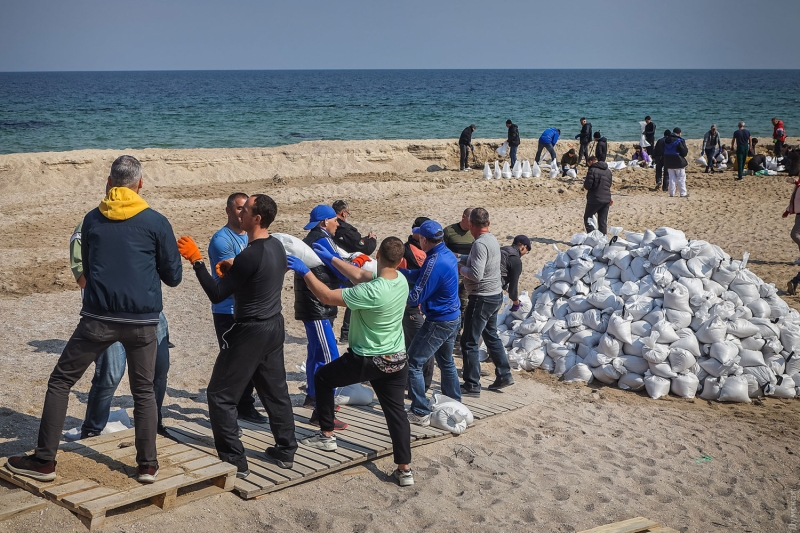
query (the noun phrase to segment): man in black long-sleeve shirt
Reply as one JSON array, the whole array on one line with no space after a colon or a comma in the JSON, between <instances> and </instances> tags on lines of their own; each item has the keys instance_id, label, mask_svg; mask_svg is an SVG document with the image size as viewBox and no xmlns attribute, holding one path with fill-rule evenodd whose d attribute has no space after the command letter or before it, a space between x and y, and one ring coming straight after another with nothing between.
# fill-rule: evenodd
<instances>
[{"instance_id":1,"label":"man in black long-sleeve shirt","mask_svg":"<svg viewBox=\"0 0 800 533\"><path fill-rule=\"evenodd\" d=\"M220 459L237 466L237 476L244 479L249 473L245 452L237 433L237 402L251 379L268 414L270 426L276 445L265 450L265 458L283 468L292 468L296 448L295 427L284 365L284 347L285 333L281 302L281 293L287 262L284 246L269 234L268 228L277 214L277 206L270 196L258 194L248 198L241 213L241 228L248 232L248 247L233 259L220 262L217 267L222 277L216 281L211 277L193 240L189 237L181 237L177 243L182 256L191 261L199 282L213 304L234 295L234 326L223 335L223 345L214 366L207 390L210 420L216 448Z\"/></svg>"},{"instance_id":2,"label":"man in black long-sleeve shirt","mask_svg":"<svg viewBox=\"0 0 800 533\"><path fill-rule=\"evenodd\" d=\"M473 124L472 124L463 130L458 141L460 153L460 171L468 171L472 169L469 166L468 159L469 149L475 149L472 145L472 134L477 127Z\"/></svg>"},{"instance_id":3,"label":"man in black long-sleeve shirt","mask_svg":"<svg viewBox=\"0 0 800 533\"><path fill-rule=\"evenodd\" d=\"M656 124L652 121L650 116L645 116L645 125L644 129L643 134L649 146L645 147L644 149L652 158L655 142L655 138Z\"/></svg>"},{"instance_id":4,"label":"man in black long-sleeve shirt","mask_svg":"<svg viewBox=\"0 0 800 533\"><path fill-rule=\"evenodd\" d=\"M509 298L513 303L511 310L514 311L518 310L520 306L519 297L519 281L522 271L522 266L521 257L531 250L531 241L526 235L519 235L514 238L511 246L507 246L501 247L501 274L502 288L508 291Z\"/></svg>"},{"instance_id":5,"label":"man in black long-sleeve shirt","mask_svg":"<svg viewBox=\"0 0 800 533\"><path fill-rule=\"evenodd\" d=\"M580 144L579 148L577 165L581 163L582 158L586 158L588 160L589 155L588 152L588 147L593 138L592 128L592 124L587 122L586 118L582 117L579 122L582 126L581 132L574 137L578 139Z\"/></svg>"}]
</instances>

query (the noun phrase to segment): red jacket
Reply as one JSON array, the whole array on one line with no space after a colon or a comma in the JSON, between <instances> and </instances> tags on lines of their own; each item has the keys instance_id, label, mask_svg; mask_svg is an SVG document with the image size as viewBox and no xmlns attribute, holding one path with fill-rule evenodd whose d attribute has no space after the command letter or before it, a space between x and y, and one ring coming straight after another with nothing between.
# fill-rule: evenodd
<instances>
[{"instance_id":1,"label":"red jacket","mask_svg":"<svg viewBox=\"0 0 800 533\"><path fill-rule=\"evenodd\" d=\"M783 122L780 120L778 120L774 127L773 138L783 143L786 139L786 134Z\"/></svg>"}]
</instances>

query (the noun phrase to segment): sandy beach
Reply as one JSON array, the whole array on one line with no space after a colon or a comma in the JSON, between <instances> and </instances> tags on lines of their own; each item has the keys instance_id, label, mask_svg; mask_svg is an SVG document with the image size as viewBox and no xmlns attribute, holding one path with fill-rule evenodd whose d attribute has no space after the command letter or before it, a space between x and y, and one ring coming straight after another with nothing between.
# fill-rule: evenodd
<instances>
[{"instance_id":1,"label":"sandy beach","mask_svg":"<svg viewBox=\"0 0 800 533\"><path fill-rule=\"evenodd\" d=\"M217 496L136 523L103 530L114 532L276 531L364 532L432 530L442 532L577 531L641 515L683 532L737 531L758 533L796 531L799 476L800 401L771 399L733 405L671 397L659 400L609 387L568 385L539 370L516 374L516 393L532 398L530 407L491 419L458 437L414 449L415 487L403 490L390 481L391 458L378 459L356 474L338 473L248 502L231 493ZM1 330L0 457L33 449L48 376L79 319L80 293L68 268L68 241L74 227L101 199L112 160L125 152L140 158L144 167L143 199L170 219L176 235L192 235L204 251L211 235L225 223L224 200L233 191L270 194L280 209L271 230L301 236L312 206L346 198L352 207L349 221L362 231L407 239L414 217L426 215L448 225L459 220L464 207L484 206L491 215L491 230L504 245L520 232L532 237L533 249L523 260L522 288L531 290L539 284L533 274L581 229L585 195L581 188L585 167L579 168L578 179L483 180L482 163L494 162L501 140L476 139L475 160L480 169L459 173L456 140L316 141L274 148L104 150L0 155L0 316L7 326ZM690 198L674 198L651 190L655 184L652 168L615 171L609 225L636 231L667 225L684 230L687 236L717 244L734 257L750 252L749 269L779 289L789 305L800 310L800 298L785 295L786 282L797 273L797 247L788 236L794 218L781 218L792 191L784 173L735 181L733 171L704 175L700 166L691 162L686 172ZM174 345L164 411L165 424L207 416L205 389L217 352L209 304L190 268L184 268L184 281L175 289L164 288L164 308ZM295 368L306 358L303 325L294 319L292 277L286 276L283 298L287 329L286 362L294 405L302 404L305 375ZM50 504L42 511L0 522L0 532L85 530L75 517L63 508ZM91 371L73 389L65 429L80 425L91 381ZM631 156L633 143L609 142L609 158ZM124 379L113 406L132 408L130 391ZM537 140L523 139L517 158L533 160ZM689 161L699 157L701 140L689 140Z\"/></svg>"}]
</instances>

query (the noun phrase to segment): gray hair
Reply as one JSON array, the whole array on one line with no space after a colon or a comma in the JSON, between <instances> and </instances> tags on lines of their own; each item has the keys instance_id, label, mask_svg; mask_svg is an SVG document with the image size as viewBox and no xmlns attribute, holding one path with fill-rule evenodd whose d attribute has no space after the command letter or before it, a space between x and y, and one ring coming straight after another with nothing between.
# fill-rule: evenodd
<instances>
[{"instance_id":1,"label":"gray hair","mask_svg":"<svg viewBox=\"0 0 800 533\"><path fill-rule=\"evenodd\" d=\"M334 202L333 201L332 207L337 214L341 213L343 211L349 211L349 207L347 201L343 200L338 200Z\"/></svg>"},{"instance_id":2,"label":"gray hair","mask_svg":"<svg viewBox=\"0 0 800 533\"><path fill-rule=\"evenodd\" d=\"M488 211L481 207L473 208L469 219L471 224L478 227L487 227L489 224L489 215Z\"/></svg>"},{"instance_id":3,"label":"gray hair","mask_svg":"<svg viewBox=\"0 0 800 533\"><path fill-rule=\"evenodd\" d=\"M738 127L741 128L745 126L745 122L744 121L740 121L738 124Z\"/></svg>"},{"instance_id":4,"label":"gray hair","mask_svg":"<svg viewBox=\"0 0 800 533\"><path fill-rule=\"evenodd\" d=\"M135 188L142 176L142 168L141 164L135 157L128 155L124 155L117 158L113 163L111 167L110 178L112 187L120 187Z\"/></svg>"}]
</instances>

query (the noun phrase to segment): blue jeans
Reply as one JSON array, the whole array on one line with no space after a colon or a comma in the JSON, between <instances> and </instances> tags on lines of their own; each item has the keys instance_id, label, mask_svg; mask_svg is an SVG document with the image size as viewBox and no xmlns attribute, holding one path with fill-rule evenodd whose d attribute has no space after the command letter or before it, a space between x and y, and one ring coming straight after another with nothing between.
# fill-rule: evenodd
<instances>
[{"instance_id":1,"label":"blue jeans","mask_svg":"<svg viewBox=\"0 0 800 533\"><path fill-rule=\"evenodd\" d=\"M426 362L434 356L441 372L441 389L443 394L456 400L460 401L461 397L459 380L453 358L453 351L455 340L460 324L460 317L451 321L439 322L426 320L408 348L409 382L408 390L411 401L411 411L420 416L424 416L430 413L426 396L423 369Z\"/></svg>"},{"instance_id":2,"label":"blue jeans","mask_svg":"<svg viewBox=\"0 0 800 533\"><path fill-rule=\"evenodd\" d=\"M516 162L517 158L517 152L518 146L511 146L509 147L510 151L510 164L512 168Z\"/></svg>"},{"instance_id":3,"label":"blue jeans","mask_svg":"<svg viewBox=\"0 0 800 533\"><path fill-rule=\"evenodd\" d=\"M87 402L86 414L82 427L82 433L100 433L107 424L114 394L125 373L126 363L126 353L122 345L118 342L110 346L95 362L95 371ZM161 312L157 329L157 350L155 371L153 385L158 413L158 425L162 425L162 418L161 409L166 392L167 374L170 366L169 353L169 335L168 326L165 316Z\"/></svg>"},{"instance_id":4,"label":"blue jeans","mask_svg":"<svg viewBox=\"0 0 800 533\"><path fill-rule=\"evenodd\" d=\"M464 328L461 339L463 366L464 387L471 392L480 392L480 378L479 344L482 337L487 347L488 354L495 366L495 373L497 378L506 379L510 377L511 372L505 348L497 333L497 315L503 301L503 294L491 295L493 296L482 296L470 295L468 301L464 322Z\"/></svg>"}]
</instances>

